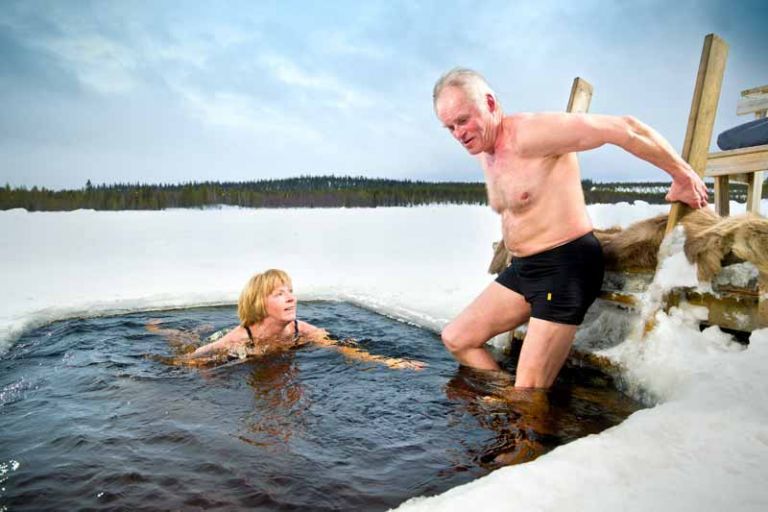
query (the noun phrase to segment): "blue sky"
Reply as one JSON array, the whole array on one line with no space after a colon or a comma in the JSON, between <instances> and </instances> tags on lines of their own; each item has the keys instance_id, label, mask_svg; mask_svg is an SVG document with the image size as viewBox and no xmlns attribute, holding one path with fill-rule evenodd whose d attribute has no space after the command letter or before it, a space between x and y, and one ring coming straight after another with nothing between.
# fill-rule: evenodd
<instances>
[{"instance_id":1,"label":"blue sky","mask_svg":"<svg viewBox=\"0 0 768 512\"><path fill-rule=\"evenodd\" d=\"M582 76L595 85L592 112L634 115L662 132L679 151L682 145L703 38L714 31L731 45L715 133L750 119L734 115L739 91L768 83L768 2L683 1L559 2L553 1L323 2L3 1L0 17L0 184L79 188L89 179L95 183L134 182L236 181L328 173L411 179L481 181L479 167L438 123L431 108L431 87L441 73L457 65L475 68L487 76L507 112L564 110L573 77ZM663 180L667 175L615 148L603 148L581 155L583 177L604 181Z\"/></svg>"}]
</instances>

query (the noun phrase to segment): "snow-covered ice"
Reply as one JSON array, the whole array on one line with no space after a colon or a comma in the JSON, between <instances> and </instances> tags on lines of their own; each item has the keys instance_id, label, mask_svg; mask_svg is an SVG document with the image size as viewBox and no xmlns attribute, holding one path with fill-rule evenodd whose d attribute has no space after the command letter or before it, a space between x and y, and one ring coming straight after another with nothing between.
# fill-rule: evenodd
<instances>
[{"instance_id":1,"label":"snow-covered ice","mask_svg":"<svg viewBox=\"0 0 768 512\"><path fill-rule=\"evenodd\" d=\"M490 243L500 238L499 219L485 206L435 206L414 208L251 210L231 208L150 212L103 212L31 213L21 210L0 212L0 288L0 353L7 351L22 331L59 319L129 311L235 302L242 286L251 274L273 266L290 272L300 299L343 299L438 331L492 280L486 271L492 252ZM412 499L401 506L401 510L768 510L768 387L768 329L754 332L746 349L714 327L699 333L695 320L702 314L694 308L675 308L668 313L658 312L656 328L643 342L631 339L598 351L621 367L629 388L658 400L654 407L637 412L616 427L562 446L531 463L505 468L436 497ZM596 227L623 225L667 211L668 207L637 203L588 207ZM686 262L672 260L671 274L683 272Z\"/></svg>"}]
</instances>

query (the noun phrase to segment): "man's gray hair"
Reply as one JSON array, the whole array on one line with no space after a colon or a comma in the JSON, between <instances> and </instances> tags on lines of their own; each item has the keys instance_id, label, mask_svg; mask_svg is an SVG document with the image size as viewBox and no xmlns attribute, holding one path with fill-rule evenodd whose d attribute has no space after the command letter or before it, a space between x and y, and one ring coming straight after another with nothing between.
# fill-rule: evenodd
<instances>
[{"instance_id":1,"label":"man's gray hair","mask_svg":"<svg viewBox=\"0 0 768 512\"><path fill-rule=\"evenodd\" d=\"M486 94L490 94L498 102L496 95L482 75L475 71L467 68L455 67L440 77L435 84L433 91L433 106L435 106L438 98L444 89L451 86L460 88L466 92L472 100L478 103L482 101Z\"/></svg>"}]
</instances>

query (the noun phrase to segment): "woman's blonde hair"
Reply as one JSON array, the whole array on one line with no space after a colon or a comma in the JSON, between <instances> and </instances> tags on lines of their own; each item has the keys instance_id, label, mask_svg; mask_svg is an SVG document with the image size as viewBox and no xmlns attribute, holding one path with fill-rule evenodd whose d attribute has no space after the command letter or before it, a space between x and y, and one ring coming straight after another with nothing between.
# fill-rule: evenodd
<instances>
[{"instance_id":1,"label":"woman's blonde hair","mask_svg":"<svg viewBox=\"0 0 768 512\"><path fill-rule=\"evenodd\" d=\"M266 304L268 296L277 288L284 285L291 287L292 285L290 278L286 272L276 269L270 269L251 277L241 292L238 302L238 313L242 326L248 326L261 321L267 317Z\"/></svg>"}]
</instances>

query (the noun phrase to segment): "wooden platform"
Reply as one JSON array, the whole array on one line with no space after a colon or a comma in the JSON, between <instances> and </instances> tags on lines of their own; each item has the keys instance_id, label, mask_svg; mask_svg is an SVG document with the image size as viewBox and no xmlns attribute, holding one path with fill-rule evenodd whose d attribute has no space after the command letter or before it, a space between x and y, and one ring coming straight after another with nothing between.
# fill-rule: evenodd
<instances>
[{"instance_id":1,"label":"wooden platform","mask_svg":"<svg viewBox=\"0 0 768 512\"><path fill-rule=\"evenodd\" d=\"M750 332L759 328L768 327L768 300L760 300L757 269L749 263L741 263L725 267L712 282L711 291L703 291L692 288L675 288L666 295L664 301L664 311L685 302L691 305L707 307L708 317L703 323L707 325L716 325L733 331ZM607 271L600 298L617 306L635 310L640 307L643 295L652 281L655 273L651 270Z\"/></svg>"}]
</instances>

